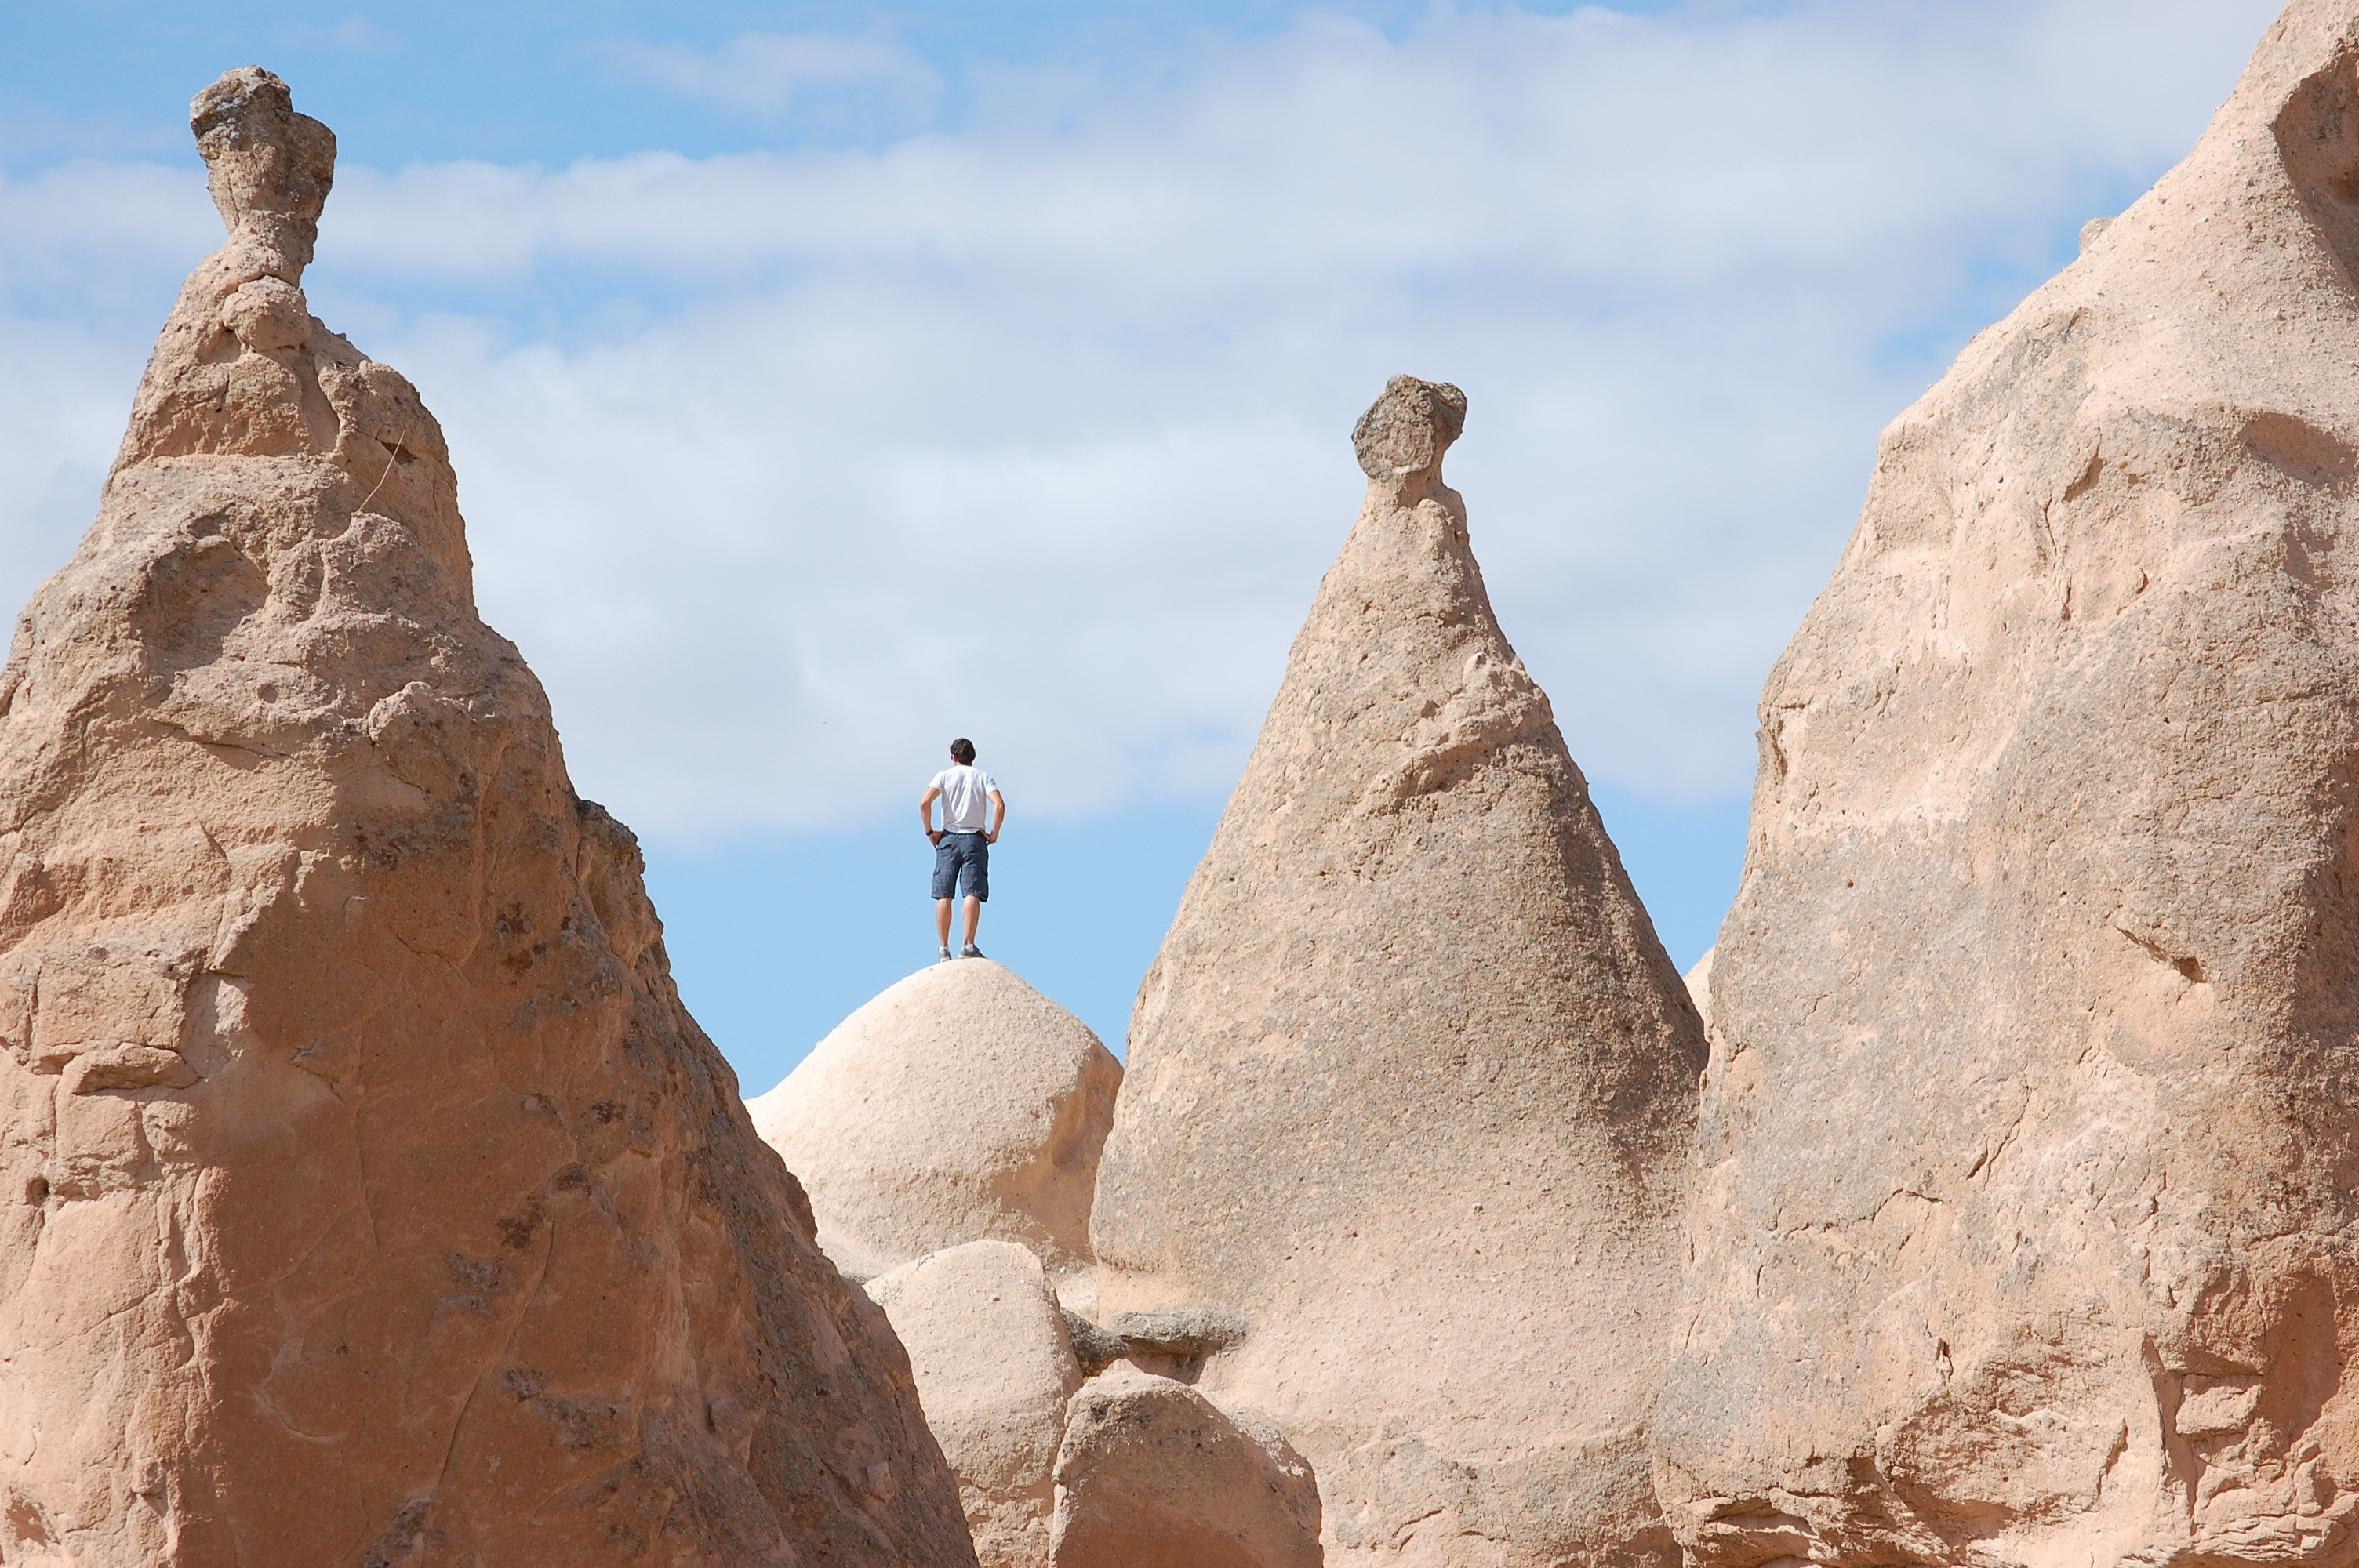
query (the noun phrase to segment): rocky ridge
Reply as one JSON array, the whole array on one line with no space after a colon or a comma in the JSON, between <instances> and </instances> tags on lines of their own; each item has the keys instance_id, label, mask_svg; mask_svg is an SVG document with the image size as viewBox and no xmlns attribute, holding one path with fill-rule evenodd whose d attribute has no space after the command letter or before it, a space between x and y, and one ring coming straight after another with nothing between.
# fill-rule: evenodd
<instances>
[{"instance_id":1,"label":"rocky ridge","mask_svg":"<svg viewBox=\"0 0 2359 1568\"><path fill-rule=\"evenodd\" d=\"M945 964L888 990L754 1109L676 998L629 833L572 792L538 683L475 613L448 449L413 388L311 319L301 290L334 146L266 71L232 72L193 116L230 243L193 274L157 348L92 534L26 614L0 687L0 1555L33 1563L973 1563L995 1564L1775 1564L2343 1563L2355 1553L2359 1147L2346 1125L2359 915L2359 579L2342 537L2359 478L2359 6L2295 0L2199 147L1888 430L1853 545L1767 687L1750 857L1723 938L1682 983L1660 951L1539 693L1497 628L1441 459L1465 416L1456 388L1397 377L1353 433L1369 495L1133 1018L1132 1085L1089 1032L995 964Z\"/></svg>"},{"instance_id":2,"label":"rocky ridge","mask_svg":"<svg viewBox=\"0 0 2359 1568\"><path fill-rule=\"evenodd\" d=\"M881 1314L820 1254L804 1195L745 1118L731 1071L677 1000L632 836L570 786L544 695L514 649L479 621L448 449L413 387L311 317L300 284L333 174L334 139L265 70L233 71L197 98L191 120L229 241L192 273L155 349L93 529L24 614L0 686L0 1558L86 1568L451 1563L972 1564L952 1479L920 1417L908 1362Z\"/></svg>"},{"instance_id":3,"label":"rocky ridge","mask_svg":"<svg viewBox=\"0 0 2359 1568\"><path fill-rule=\"evenodd\" d=\"M2347 1563L2359 1501L2359 1199L2352 1042L2359 1016L2359 12L2345 0L2295 0L2191 156L2116 220L2089 226L2081 258L1968 347L1948 376L1885 433L1864 512L1832 580L1767 682L1747 867L1708 976L1715 1041L1701 1118L1687 1298L1656 1430L1658 1489L1690 1563L1721 1568L1804 1559L1819 1563Z\"/></svg>"}]
</instances>

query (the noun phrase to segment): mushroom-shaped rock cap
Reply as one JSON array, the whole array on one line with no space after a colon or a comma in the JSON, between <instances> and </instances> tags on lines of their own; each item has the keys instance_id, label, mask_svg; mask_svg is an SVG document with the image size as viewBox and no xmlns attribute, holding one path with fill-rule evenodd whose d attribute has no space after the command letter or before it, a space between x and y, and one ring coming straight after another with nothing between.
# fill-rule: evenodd
<instances>
[{"instance_id":1,"label":"mushroom-shaped rock cap","mask_svg":"<svg viewBox=\"0 0 2359 1568\"><path fill-rule=\"evenodd\" d=\"M1111 1122L1123 1067L1084 1024L1004 967L987 959L962 959L929 967L898 982L847 1018L777 1088L750 1103L756 1127L799 1176L811 1198L822 1246L844 1271L864 1279L929 1252L985 1238L1023 1242L1057 1271L1084 1263L1098 1157Z\"/></svg>"},{"instance_id":2,"label":"mushroom-shaped rock cap","mask_svg":"<svg viewBox=\"0 0 2359 1568\"><path fill-rule=\"evenodd\" d=\"M1408 375L1396 375L1353 427L1353 439L1359 466L1372 481L1389 481L1422 475L1438 480L1443 455L1462 431L1467 410L1466 395L1454 384L1429 383Z\"/></svg>"},{"instance_id":3,"label":"mushroom-shaped rock cap","mask_svg":"<svg viewBox=\"0 0 2359 1568\"><path fill-rule=\"evenodd\" d=\"M294 112L288 84L265 69L251 66L230 71L199 94L191 104L190 120L200 153L207 164L209 190L232 236L250 239L272 273L293 283L311 259L319 218L332 185L336 155L336 137L323 123Z\"/></svg>"}]
</instances>

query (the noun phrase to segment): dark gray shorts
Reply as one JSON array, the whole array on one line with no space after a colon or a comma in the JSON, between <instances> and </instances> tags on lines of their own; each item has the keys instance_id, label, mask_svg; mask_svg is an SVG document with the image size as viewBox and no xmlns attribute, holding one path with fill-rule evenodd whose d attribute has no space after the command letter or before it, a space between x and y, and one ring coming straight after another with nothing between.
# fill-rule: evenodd
<instances>
[{"instance_id":1,"label":"dark gray shorts","mask_svg":"<svg viewBox=\"0 0 2359 1568\"><path fill-rule=\"evenodd\" d=\"M957 898L960 881L963 881L965 895L985 903L988 899L988 844L983 833L946 833L936 847L936 860L932 877L932 897L937 900Z\"/></svg>"}]
</instances>

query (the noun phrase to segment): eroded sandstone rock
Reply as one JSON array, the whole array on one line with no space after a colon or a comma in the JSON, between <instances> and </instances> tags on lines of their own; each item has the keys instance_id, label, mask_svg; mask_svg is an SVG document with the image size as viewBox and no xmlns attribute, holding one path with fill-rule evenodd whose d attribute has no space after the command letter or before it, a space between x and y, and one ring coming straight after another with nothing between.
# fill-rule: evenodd
<instances>
[{"instance_id":1,"label":"eroded sandstone rock","mask_svg":"<svg viewBox=\"0 0 2359 1568\"><path fill-rule=\"evenodd\" d=\"M2084 255L1967 349L1946 379L1886 432L1864 515L1831 584L1767 683L1747 871L1710 975L1716 1050L1702 1122L1690 1302L1658 1422L1662 1496L1694 1563L2345 1563L2359 1495L2359 1142L2350 1112L2359 1089L2359 6L2303 0L2286 10L2196 151L2124 215L2088 232Z\"/></svg>"},{"instance_id":2,"label":"eroded sandstone rock","mask_svg":"<svg viewBox=\"0 0 2359 1568\"><path fill-rule=\"evenodd\" d=\"M1122 1079L1123 1066L1080 1021L995 961L964 959L928 967L900 981L846 1018L778 1087L750 1103L755 1123L810 1194L823 1247L846 1271L865 1279L929 1253L982 1238L1022 1241L1058 1271L1085 1264L1096 1168Z\"/></svg>"},{"instance_id":3,"label":"eroded sandstone rock","mask_svg":"<svg viewBox=\"0 0 2359 1568\"><path fill-rule=\"evenodd\" d=\"M1037 1256L1018 1243L981 1239L902 1265L868 1283L867 1292L883 1307L909 1356L926 1418L956 1476L982 1568L1043 1568L1049 1563L1053 1472L1065 1428L1067 1401L1083 1381L1060 1306Z\"/></svg>"},{"instance_id":4,"label":"eroded sandstone rock","mask_svg":"<svg viewBox=\"0 0 2359 1568\"><path fill-rule=\"evenodd\" d=\"M1316 1479L1270 1422L1223 1406L1185 1384L1119 1363L1085 1384L1072 1399L1063 1444L1056 1458L1052 1560L1056 1568L1321 1568L1321 1507Z\"/></svg>"},{"instance_id":5,"label":"eroded sandstone rock","mask_svg":"<svg viewBox=\"0 0 2359 1568\"><path fill-rule=\"evenodd\" d=\"M972 1563L952 1480L921 1421L907 1362L880 1314L817 1250L804 1198L743 1112L731 1072L677 1000L632 836L570 787L543 693L513 648L480 622L443 435L408 382L310 318L299 285L333 169L333 140L266 71L242 70L206 90L192 117L231 238L190 276L155 351L94 528L21 621L0 690L0 1558L94 1568L202 1565Z\"/></svg>"},{"instance_id":6,"label":"eroded sandstone rock","mask_svg":"<svg viewBox=\"0 0 2359 1568\"><path fill-rule=\"evenodd\" d=\"M1701 1022L1626 879L1541 695L1499 631L1440 461L1465 412L1457 389L1397 377L1353 432L1368 490L1355 530L1322 585L1252 758L1140 996L1131 1029L1129 1075L1102 1164L1094 1221L1101 1321L1119 1333L1166 1333L1171 1368L1269 1415L1318 1471L1331 1562L1377 1558L1503 1564L1668 1561L1670 1545L1650 1492L1646 1435L1679 1277L1680 1199L1703 1044Z\"/></svg>"},{"instance_id":7,"label":"eroded sandstone rock","mask_svg":"<svg viewBox=\"0 0 2359 1568\"><path fill-rule=\"evenodd\" d=\"M1715 949L1707 949L1683 978L1683 982L1692 1002L1709 1027L1712 1016L1712 978Z\"/></svg>"}]
</instances>

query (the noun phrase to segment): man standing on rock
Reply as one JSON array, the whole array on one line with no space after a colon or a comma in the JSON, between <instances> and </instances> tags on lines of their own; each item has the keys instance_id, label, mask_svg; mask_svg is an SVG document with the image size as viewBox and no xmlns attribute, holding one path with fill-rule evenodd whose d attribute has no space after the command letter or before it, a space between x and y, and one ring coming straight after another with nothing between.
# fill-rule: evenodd
<instances>
[{"instance_id":1,"label":"man standing on rock","mask_svg":"<svg viewBox=\"0 0 2359 1568\"><path fill-rule=\"evenodd\" d=\"M975 943L981 905L988 897L988 846L996 841L1006 812L1004 798L994 779L973 765L977 752L970 740L962 737L950 743L953 765L934 776L920 801L921 823L937 853L931 890L937 903L937 925L941 961L951 958L949 942L952 911L962 881L965 894L963 957L984 957ZM939 797L942 803L942 827L933 827L932 806ZM989 805L989 827L985 827L985 802Z\"/></svg>"}]
</instances>

